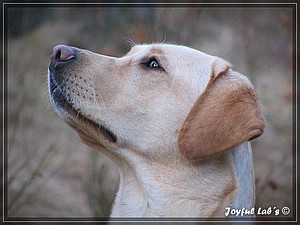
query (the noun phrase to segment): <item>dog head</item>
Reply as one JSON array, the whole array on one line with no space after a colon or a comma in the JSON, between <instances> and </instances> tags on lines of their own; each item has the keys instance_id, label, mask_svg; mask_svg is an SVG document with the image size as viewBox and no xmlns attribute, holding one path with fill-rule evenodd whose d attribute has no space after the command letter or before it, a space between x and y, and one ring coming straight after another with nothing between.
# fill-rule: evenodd
<instances>
[{"instance_id":1,"label":"dog head","mask_svg":"<svg viewBox=\"0 0 300 225\"><path fill-rule=\"evenodd\" d=\"M62 116L68 124L76 130L84 142L94 148L101 149L112 155L124 155L129 152L152 158L157 157L162 158L180 154L190 160L199 160L228 150L244 142L259 136L263 132L264 124L257 99L252 86L246 77L230 69L230 65L221 59L184 46L161 44L139 45L133 47L128 54L120 58L105 56L88 51L63 45L56 46L53 50L48 76L51 101L58 114Z\"/></svg>"}]
</instances>

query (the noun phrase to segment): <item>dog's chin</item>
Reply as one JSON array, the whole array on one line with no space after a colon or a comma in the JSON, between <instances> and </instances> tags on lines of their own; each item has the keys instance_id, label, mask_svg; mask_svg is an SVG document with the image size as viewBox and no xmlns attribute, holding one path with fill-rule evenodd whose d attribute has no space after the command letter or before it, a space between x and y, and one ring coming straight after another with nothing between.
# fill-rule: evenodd
<instances>
[{"instance_id":1,"label":"dog's chin","mask_svg":"<svg viewBox=\"0 0 300 225\"><path fill-rule=\"evenodd\" d=\"M102 153L104 149L108 150L110 149L109 145L105 144L101 144L104 142L102 141L97 140L92 137L81 132L77 132L82 142L86 145L92 148L92 149L99 150L100 150Z\"/></svg>"},{"instance_id":2,"label":"dog's chin","mask_svg":"<svg viewBox=\"0 0 300 225\"><path fill-rule=\"evenodd\" d=\"M93 147L97 146L101 147L106 146L113 143L117 143L117 139L116 135L107 128L106 127L95 122L90 119L86 118L83 114L74 108L71 103L68 102L61 90L57 86L52 84L49 82L51 88L49 89L51 100L51 102L55 109L62 118L77 132L84 143L88 145ZM51 75L50 78L51 80Z\"/></svg>"},{"instance_id":3,"label":"dog's chin","mask_svg":"<svg viewBox=\"0 0 300 225\"><path fill-rule=\"evenodd\" d=\"M107 148L106 147L104 143L108 141L107 140L103 140L103 137L98 137L101 139L97 139L94 135L87 134L87 132L84 132L80 127L76 126L74 126L74 123L68 123L78 134L83 143L87 145L92 148L97 149Z\"/></svg>"}]
</instances>

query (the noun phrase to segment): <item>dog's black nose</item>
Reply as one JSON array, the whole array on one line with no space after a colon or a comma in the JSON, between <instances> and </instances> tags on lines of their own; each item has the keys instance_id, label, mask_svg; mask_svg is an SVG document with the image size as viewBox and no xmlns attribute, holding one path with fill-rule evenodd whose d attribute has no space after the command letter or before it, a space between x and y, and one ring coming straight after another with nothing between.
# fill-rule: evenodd
<instances>
[{"instance_id":1,"label":"dog's black nose","mask_svg":"<svg viewBox=\"0 0 300 225\"><path fill-rule=\"evenodd\" d=\"M59 62L68 61L74 58L75 58L75 52L74 48L64 45L58 45L53 48L52 56L52 60L59 61Z\"/></svg>"}]
</instances>

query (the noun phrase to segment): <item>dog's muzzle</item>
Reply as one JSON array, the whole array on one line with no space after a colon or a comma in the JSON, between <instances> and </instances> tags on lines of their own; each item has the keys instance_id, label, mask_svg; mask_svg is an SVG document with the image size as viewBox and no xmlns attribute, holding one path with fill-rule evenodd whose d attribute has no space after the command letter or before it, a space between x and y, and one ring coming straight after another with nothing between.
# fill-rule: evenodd
<instances>
[{"instance_id":1,"label":"dog's muzzle","mask_svg":"<svg viewBox=\"0 0 300 225\"><path fill-rule=\"evenodd\" d=\"M81 106L78 106L76 98L77 96L75 92L77 88L73 88L74 93L71 94L70 91L72 88L68 82L74 83L75 81L69 79L74 79L75 76L74 71L79 67L81 54L79 49L71 47L64 45L58 45L53 48L53 51L51 57L51 61L49 65L48 82L48 87L52 105L58 114L62 117L75 129L81 127L86 127L87 125L103 135L105 138L111 142L117 142L117 136L106 127L102 125L97 123L83 114ZM79 83L75 84L81 87ZM69 77L73 76L73 78ZM71 120L68 118L72 118Z\"/></svg>"}]
</instances>

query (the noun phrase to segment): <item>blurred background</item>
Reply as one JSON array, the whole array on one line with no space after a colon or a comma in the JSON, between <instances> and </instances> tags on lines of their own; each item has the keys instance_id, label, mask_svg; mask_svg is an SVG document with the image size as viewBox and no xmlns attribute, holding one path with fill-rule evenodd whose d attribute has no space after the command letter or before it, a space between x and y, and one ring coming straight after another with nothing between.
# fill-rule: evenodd
<instances>
[{"instance_id":1,"label":"blurred background","mask_svg":"<svg viewBox=\"0 0 300 225\"><path fill-rule=\"evenodd\" d=\"M118 171L111 161L103 154L84 145L73 130L56 115L51 107L47 91L47 69L52 49L55 45L62 43L91 50L99 53L120 57L130 50L130 40L137 43L165 42L186 45L225 59L233 64L234 69L248 76L254 85L262 104L262 109L266 119L266 128L263 135L252 142L256 179L256 206L266 208L270 206L280 208L287 206L293 210L286 218L294 213L293 203L292 174L293 169L292 158L292 99L293 19L292 8L281 7L203 7L195 5L191 7L81 7L37 6L16 6L10 5L5 12L7 48L8 116L8 140L7 195L8 203L7 210L9 218L64 217L108 217L118 184Z\"/></svg>"}]
</instances>

